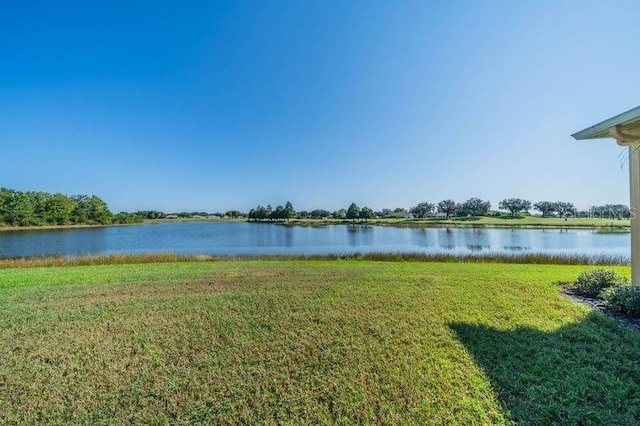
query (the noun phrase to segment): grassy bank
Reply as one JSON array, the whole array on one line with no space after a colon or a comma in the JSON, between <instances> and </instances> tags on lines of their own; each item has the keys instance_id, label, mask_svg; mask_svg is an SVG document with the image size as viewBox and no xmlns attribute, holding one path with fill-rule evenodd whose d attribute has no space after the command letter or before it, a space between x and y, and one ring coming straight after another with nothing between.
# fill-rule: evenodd
<instances>
[{"instance_id":1,"label":"grassy bank","mask_svg":"<svg viewBox=\"0 0 640 426\"><path fill-rule=\"evenodd\" d=\"M127 226L122 224L100 225L91 225L82 224L78 225L52 225L30 226L14 226L0 225L0 232L17 231L44 230L71 229L96 228L102 228L108 226Z\"/></svg>"},{"instance_id":2,"label":"grassy bank","mask_svg":"<svg viewBox=\"0 0 640 426\"><path fill-rule=\"evenodd\" d=\"M461 255L442 253L371 253L303 255L245 255L231 256L197 255L192 256L169 253L151 253L149 254L131 254L91 255L75 257L56 256L32 257L0 258L0 269L15 268L46 267L110 265L138 264L176 262L209 262L250 260L277 261L325 260L342 261L353 260L366 261L404 262L483 263L522 264L575 265L583 265L620 266L629 264L629 259L623 256L609 255L597 255L591 256L564 254L527 253L507 254L467 254Z\"/></svg>"},{"instance_id":3,"label":"grassy bank","mask_svg":"<svg viewBox=\"0 0 640 426\"><path fill-rule=\"evenodd\" d=\"M614 230L619 229L629 229L631 220L617 220L593 218L559 218L532 216L514 217L502 216L500 217L475 217L443 219L430 218L426 219L370 219L366 223L374 225L406 227L493 227L518 228L598 228ZM293 219L287 224L303 226L319 226L323 225L351 223L345 220L323 219Z\"/></svg>"},{"instance_id":4,"label":"grassy bank","mask_svg":"<svg viewBox=\"0 0 640 426\"><path fill-rule=\"evenodd\" d=\"M376 423L451 424L552 423L636 424L640 419L640 337L615 322L560 298L555 281L574 279L586 266L517 265L471 263L379 262L363 260L318 261L220 261L0 269L0 387L0 422L155 423L219 422L234 423ZM628 276L626 266L614 269Z\"/></svg>"}]
</instances>

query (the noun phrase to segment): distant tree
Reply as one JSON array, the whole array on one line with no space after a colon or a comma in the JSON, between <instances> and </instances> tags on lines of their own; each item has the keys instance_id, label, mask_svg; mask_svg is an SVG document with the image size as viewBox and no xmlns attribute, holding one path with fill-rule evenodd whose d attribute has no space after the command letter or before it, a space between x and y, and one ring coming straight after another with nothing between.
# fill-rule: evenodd
<instances>
[{"instance_id":1,"label":"distant tree","mask_svg":"<svg viewBox=\"0 0 640 426\"><path fill-rule=\"evenodd\" d=\"M606 206L610 207L608 208L609 212L612 213L612 218L622 219L625 218L630 218L631 216L631 211L629 206L620 204L611 204Z\"/></svg>"},{"instance_id":2,"label":"distant tree","mask_svg":"<svg viewBox=\"0 0 640 426\"><path fill-rule=\"evenodd\" d=\"M410 213L412 213L415 217L420 218L424 218L428 216L434 211L435 207L435 205L431 203L426 202L422 202L415 206L410 209Z\"/></svg>"},{"instance_id":3,"label":"distant tree","mask_svg":"<svg viewBox=\"0 0 640 426\"><path fill-rule=\"evenodd\" d=\"M306 219L310 217L311 216L310 212L309 212L305 210L300 210L302 211L296 211L295 216L293 216L297 219Z\"/></svg>"},{"instance_id":4,"label":"distant tree","mask_svg":"<svg viewBox=\"0 0 640 426\"><path fill-rule=\"evenodd\" d=\"M474 217L486 215L491 207L490 201L484 201L478 198L471 198L464 202L461 206L460 213L464 216L474 216Z\"/></svg>"},{"instance_id":5,"label":"distant tree","mask_svg":"<svg viewBox=\"0 0 640 426\"><path fill-rule=\"evenodd\" d=\"M269 218L270 210L268 212L266 207L264 207L260 205L259 205L255 208L251 209L248 215L248 219L250 220L257 221L261 221L265 220Z\"/></svg>"},{"instance_id":6,"label":"distant tree","mask_svg":"<svg viewBox=\"0 0 640 426\"><path fill-rule=\"evenodd\" d=\"M10 223L10 217L11 213L10 212L12 200L14 196L15 191L10 189L4 188L0 188L0 224L5 224Z\"/></svg>"},{"instance_id":7,"label":"distant tree","mask_svg":"<svg viewBox=\"0 0 640 426\"><path fill-rule=\"evenodd\" d=\"M375 215L374 211L370 208L365 206L360 210L359 214L359 218L365 220L365 222L369 220L370 219L374 219Z\"/></svg>"},{"instance_id":8,"label":"distant tree","mask_svg":"<svg viewBox=\"0 0 640 426\"><path fill-rule=\"evenodd\" d=\"M55 224L53 217L48 205L53 195L43 192L36 192L30 191L26 193L27 202L33 207L29 221L31 225L38 225Z\"/></svg>"},{"instance_id":9,"label":"distant tree","mask_svg":"<svg viewBox=\"0 0 640 426\"><path fill-rule=\"evenodd\" d=\"M530 201L518 198L511 198L502 200L499 204L499 208L504 210L508 210L512 216L519 212L527 212L531 207L531 203Z\"/></svg>"},{"instance_id":10,"label":"distant tree","mask_svg":"<svg viewBox=\"0 0 640 426\"><path fill-rule=\"evenodd\" d=\"M450 219L449 218L457 213L457 205L455 201L450 199L445 200L441 201L437 204L437 211L440 213L445 214L446 219Z\"/></svg>"},{"instance_id":11,"label":"distant tree","mask_svg":"<svg viewBox=\"0 0 640 426\"><path fill-rule=\"evenodd\" d=\"M46 216L45 222L48 224L57 225L65 225L71 223L72 215L75 208L75 204L73 200L67 196L59 193L51 195L47 198L45 206Z\"/></svg>"},{"instance_id":12,"label":"distant tree","mask_svg":"<svg viewBox=\"0 0 640 426\"><path fill-rule=\"evenodd\" d=\"M359 218L360 213L360 209L355 203L351 203L351 204L348 208L346 214L346 218L351 220L354 221L354 220Z\"/></svg>"},{"instance_id":13,"label":"distant tree","mask_svg":"<svg viewBox=\"0 0 640 426\"><path fill-rule=\"evenodd\" d=\"M326 218L331 216L331 212L321 209L315 209L310 212L310 214L311 218L316 219L321 219Z\"/></svg>"},{"instance_id":14,"label":"distant tree","mask_svg":"<svg viewBox=\"0 0 640 426\"><path fill-rule=\"evenodd\" d=\"M35 207L30 193L26 192L14 191L9 201L5 218L7 223L14 226L23 226L38 225L38 224L35 218Z\"/></svg>"},{"instance_id":15,"label":"distant tree","mask_svg":"<svg viewBox=\"0 0 640 426\"><path fill-rule=\"evenodd\" d=\"M225 214L227 217L237 219L235 218L239 218L243 216L243 213L237 210L230 210L225 213Z\"/></svg>"},{"instance_id":16,"label":"distant tree","mask_svg":"<svg viewBox=\"0 0 640 426\"><path fill-rule=\"evenodd\" d=\"M533 208L541 212L543 217L546 217L551 215L556 209L556 203L548 201L541 201L534 204Z\"/></svg>"},{"instance_id":17,"label":"distant tree","mask_svg":"<svg viewBox=\"0 0 640 426\"><path fill-rule=\"evenodd\" d=\"M121 213L116 214L112 216L112 223L121 224L129 224L142 223L145 216L135 213L119 212Z\"/></svg>"},{"instance_id":18,"label":"distant tree","mask_svg":"<svg viewBox=\"0 0 640 426\"><path fill-rule=\"evenodd\" d=\"M86 195L75 195L71 197L75 202L75 207L72 215L73 219L73 223L88 223L90 214L89 203L89 197Z\"/></svg>"},{"instance_id":19,"label":"distant tree","mask_svg":"<svg viewBox=\"0 0 640 426\"><path fill-rule=\"evenodd\" d=\"M107 224L111 222L112 217L112 213L109 211L107 203L105 201L94 195L91 195L89 202L90 216L90 220L96 223L103 224Z\"/></svg>"},{"instance_id":20,"label":"distant tree","mask_svg":"<svg viewBox=\"0 0 640 426\"><path fill-rule=\"evenodd\" d=\"M398 207L393 210L393 213L405 213L406 211L406 209L401 207Z\"/></svg>"},{"instance_id":21,"label":"distant tree","mask_svg":"<svg viewBox=\"0 0 640 426\"><path fill-rule=\"evenodd\" d=\"M291 202L287 201L285 204L284 209L284 217L282 217L286 220L288 220L294 217L296 212Z\"/></svg>"},{"instance_id":22,"label":"distant tree","mask_svg":"<svg viewBox=\"0 0 640 426\"><path fill-rule=\"evenodd\" d=\"M54 194L38 191L22 192L0 187L0 224L5 224L17 226L61 225L70 224L107 224L112 223L112 214L109 210L107 204L97 196L89 196L83 195L69 196L58 193Z\"/></svg>"},{"instance_id":23,"label":"distant tree","mask_svg":"<svg viewBox=\"0 0 640 426\"><path fill-rule=\"evenodd\" d=\"M560 217L564 217L567 213L569 213L574 210L574 206L573 203L567 202L563 202L559 201L554 203L554 211L557 212Z\"/></svg>"},{"instance_id":24,"label":"distant tree","mask_svg":"<svg viewBox=\"0 0 640 426\"><path fill-rule=\"evenodd\" d=\"M280 205L279 205L273 210L272 210L269 216L269 219L273 220L277 220L284 219L284 215L285 215L284 211L284 207Z\"/></svg>"},{"instance_id":25,"label":"distant tree","mask_svg":"<svg viewBox=\"0 0 640 426\"><path fill-rule=\"evenodd\" d=\"M345 219L347 214L347 210L345 209L340 209L338 210L337 210L332 213L332 217L335 219Z\"/></svg>"},{"instance_id":26,"label":"distant tree","mask_svg":"<svg viewBox=\"0 0 640 426\"><path fill-rule=\"evenodd\" d=\"M592 206L588 214L589 217L603 218L608 219L621 219L630 217L630 210L628 206L619 204L609 204L601 206Z\"/></svg>"},{"instance_id":27,"label":"distant tree","mask_svg":"<svg viewBox=\"0 0 640 426\"><path fill-rule=\"evenodd\" d=\"M71 196L75 200L76 204L72 219L74 223L99 224L107 224L111 222L112 214L108 209L107 204L100 198L94 195L90 196L84 195Z\"/></svg>"},{"instance_id":28,"label":"distant tree","mask_svg":"<svg viewBox=\"0 0 640 426\"><path fill-rule=\"evenodd\" d=\"M137 211L133 214L137 215L145 219L149 219L153 220L156 219L161 219L166 217L166 215L164 212L151 210L152 211Z\"/></svg>"},{"instance_id":29,"label":"distant tree","mask_svg":"<svg viewBox=\"0 0 640 426\"><path fill-rule=\"evenodd\" d=\"M379 213L379 216L384 218L390 216L393 212L392 210L387 208L383 208Z\"/></svg>"}]
</instances>

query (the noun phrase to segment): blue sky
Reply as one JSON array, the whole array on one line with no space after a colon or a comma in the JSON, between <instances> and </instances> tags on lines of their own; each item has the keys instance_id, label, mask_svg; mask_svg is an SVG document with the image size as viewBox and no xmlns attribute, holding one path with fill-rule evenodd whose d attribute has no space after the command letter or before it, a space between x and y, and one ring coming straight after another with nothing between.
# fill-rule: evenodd
<instances>
[{"instance_id":1,"label":"blue sky","mask_svg":"<svg viewBox=\"0 0 640 426\"><path fill-rule=\"evenodd\" d=\"M0 186L23 190L95 194L106 200L112 210L160 209L165 211L249 209L258 204L293 202L297 209L344 208L352 201L375 208L409 207L423 201L480 197L496 204L505 197L572 201L579 207L605 203L628 203L628 174L623 150L611 140L575 142L569 134L640 104L638 38L632 34L640 14L640 3L632 1L364 1L211 1L63 2L4 2L0 16Z\"/></svg>"}]
</instances>

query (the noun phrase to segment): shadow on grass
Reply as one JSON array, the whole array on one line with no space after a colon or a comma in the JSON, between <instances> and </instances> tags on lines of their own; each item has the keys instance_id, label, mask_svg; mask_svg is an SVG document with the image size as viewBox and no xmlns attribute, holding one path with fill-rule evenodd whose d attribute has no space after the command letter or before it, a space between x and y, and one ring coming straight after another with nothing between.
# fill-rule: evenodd
<instances>
[{"instance_id":1,"label":"shadow on grass","mask_svg":"<svg viewBox=\"0 0 640 426\"><path fill-rule=\"evenodd\" d=\"M504 408L513 421L526 424L598 424L635 425L640 424L640 336L625 329L614 321L596 313L592 313L582 321L548 332L530 328L503 330L477 324L455 323L449 325L470 353L478 366L484 370Z\"/></svg>"}]
</instances>

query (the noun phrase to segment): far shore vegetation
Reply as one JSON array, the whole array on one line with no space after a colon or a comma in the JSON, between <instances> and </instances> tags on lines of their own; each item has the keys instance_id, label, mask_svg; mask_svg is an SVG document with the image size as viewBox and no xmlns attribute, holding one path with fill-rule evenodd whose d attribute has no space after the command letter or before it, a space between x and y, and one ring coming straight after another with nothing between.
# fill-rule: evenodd
<instances>
[{"instance_id":1,"label":"far shore vegetation","mask_svg":"<svg viewBox=\"0 0 640 426\"><path fill-rule=\"evenodd\" d=\"M436 203L422 202L408 209L402 207L386 208L378 211L352 203L346 208L333 211L321 209L307 210L295 210L291 201L275 207L259 205L246 213L238 210L228 210L224 212L189 212L167 213L158 210L112 213L104 200L94 195L69 195L30 191L26 192L0 188L0 230L86 226L96 226L183 221L227 221L280 222L290 225L312 225L358 223L393 226L414 226L419 227L442 226L536 227L567 227L628 228L633 213L626 205L612 204L591 207L587 210L577 210L571 202L561 201L542 201L534 203L520 198L508 198L499 203L499 210L491 210L491 202L476 198L471 198L461 203L448 199ZM538 211L532 215L531 210Z\"/></svg>"}]
</instances>

